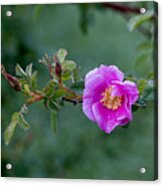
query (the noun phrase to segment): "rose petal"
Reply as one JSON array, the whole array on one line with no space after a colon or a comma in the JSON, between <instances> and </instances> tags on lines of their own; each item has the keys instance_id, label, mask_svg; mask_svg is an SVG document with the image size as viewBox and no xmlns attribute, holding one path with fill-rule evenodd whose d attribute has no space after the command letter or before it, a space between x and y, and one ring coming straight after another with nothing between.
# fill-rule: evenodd
<instances>
[{"instance_id":1,"label":"rose petal","mask_svg":"<svg viewBox=\"0 0 163 186\"><path fill-rule=\"evenodd\" d=\"M137 86L134 82L128 81L121 82L117 81L113 81L113 84L118 86L122 93L123 94L127 95L127 96L130 100L130 104L134 104L138 99L139 93Z\"/></svg>"},{"instance_id":2,"label":"rose petal","mask_svg":"<svg viewBox=\"0 0 163 186\"><path fill-rule=\"evenodd\" d=\"M94 115L92 111L92 105L97 102L99 102L102 97L101 93L105 90L106 84L103 78L99 75L98 75L94 77L92 77L89 81L88 79L85 83L84 95L83 98L83 102L82 107L83 111L90 120L95 121Z\"/></svg>"},{"instance_id":3,"label":"rose petal","mask_svg":"<svg viewBox=\"0 0 163 186\"><path fill-rule=\"evenodd\" d=\"M104 78L108 83L109 81L109 85L110 84L112 80L116 80L121 81L124 79L124 75L117 67L113 65L109 66L101 65L99 69L100 73Z\"/></svg>"},{"instance_id":4,"label":"rose petal","mask_svg":"<svg viewBox=\"0 0 163 186\"><path fill-rule=\"evenodd\" d=\"M107 133L109 133L121 122L117 121L116 122L115 113L115 112L111 110L110 110L105 107L100 103L95 103L92 108L95 119L98 125L101 129Z\"/></svg>"},{"instance_id":5,"label":"rose petal","mask_svg":"<svg viewBox=\"0 0 163 186\"><path fill-rule=\"evenodd\" d=\"M90 71L86 74L85 79L86 82L91 79L95 77L97 77L95 76L99 74L100 75L99 69L97 68L96 68Z\"/></svg>"},{"instance_id":6,"label":"rose petal","mask_svg":"<svg viewBox=\"0 0 163 186\"><path fill-rule=\"evenodd\" d=\"M126 124L130 121L132 120L132 114L131 105L129 100L127 96L124 96L122 106L117 109L115 115L115 116L117 120L118 122L119 120L119 125L121 125L121 126Z\"/></svg>"}]
</instances>

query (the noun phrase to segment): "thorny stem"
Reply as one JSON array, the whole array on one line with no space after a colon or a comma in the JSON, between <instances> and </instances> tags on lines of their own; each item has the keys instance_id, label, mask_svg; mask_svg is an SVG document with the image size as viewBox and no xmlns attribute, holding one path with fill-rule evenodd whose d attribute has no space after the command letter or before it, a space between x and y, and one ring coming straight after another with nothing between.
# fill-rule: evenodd
<instances>
[{"instance_id":1,"label":"thorny stem","mask_svg":"<svg viewBox=\"0 0 163 186\"><path fill-rule=\"evenodd\" d=\"M74 95L74 97L62 97L62 100L65 101L72 103L75 105L78 103L82 103L82 95L77 94L73 91L67 87L63 86L63 83L61 88L65 90L67 92Z\"/></svg>"},{"instance_id":2,"label":"thorny stem","mask_svg":"<svg viewBox=\"0 0 163 186\"><path fill-rule=\"evenodd\" d=\"M82 103L82 96L78 97L74 99L74 98L69 99L71 98L63 97L62 100L65 101L75 104L73 105L75 105L79 103Z\"/></svg>"},{"instance_id":3,"label":"thorny stem","mask_svg":"<svg viewBox=\"0 0 163 186\"><path fill-rule=\"evenodd\" d=\"M28 104L26 105L29 105L36 102L41 100L45 98L43 95L36 94L34 93L33 97L29 98L26 103Z\"/></svg>"},{"instance_id":4,"label":"thorny stem","mask_svg":"<svg viewBox=\"0 0 163 186\"><path fill-rule=\"evenodd\" d=\"M73 91L67 87L62 84L59 84L61 89L66 91L66 92L71 94L72 95L74 96L68 97L69 96L62 97L62 100L65 101L72 103L75 105L78 103L82 103L82 95L77 94ZM32 96L27 100L26 104L29 105L30 105L38 101L42 100L46 98L45 96L40 94L41 93L35 92L30 92L30 96Z\"/></svg>"}]
</instances>

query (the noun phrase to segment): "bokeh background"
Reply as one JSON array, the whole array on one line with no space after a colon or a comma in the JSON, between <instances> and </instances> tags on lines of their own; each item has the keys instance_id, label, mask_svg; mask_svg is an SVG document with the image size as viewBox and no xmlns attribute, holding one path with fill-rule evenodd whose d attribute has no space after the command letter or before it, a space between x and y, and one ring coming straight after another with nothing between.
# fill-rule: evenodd
<instances>
[{"instance_id":1,"label":"bokeh background","mask_svg":"<svg viewBox=\"0 0 163 186\"><path fill-rule=\"evenodd\" d=\"M31 124L31 129L25 132L17 126L17 128L10 146L5 146L3 136L4 130L9 123L13 112L18 111L23 103L23 99L20 93L14 92L2 76L1 84L2 90L1 97L2 109L1 117L2 129L2 176L13 177L35 177L89 179L115 179L154 180L154 113L153 102L147 108L138 110L134 115L134 120L127 129L120 127L116 129L113 133L109 135L100 130L97 125L88 120L82 112L81 105L74 106L67 102L59 114L58 128L56 134L52 133L49 122L49 114L41 102L35 104L30 106L30 111L26 118ZM75 60L81 68L80 74L82 78L90 70L102 64L110 65L112 64L117 65L120 69L126 73L132 73L143 77L151 66L147 65L140 71L137 72L134 64L138 54L135 48L140 43L146 39L139 31L129 32L127 26L127 22L124 16L120 13L110 9L104 10L98 5L90 11L88 23L86 31L81 18L81 8L79 4L65 4L61 5L28 5L2 6L2 61L9 72L15 74L14 69L17 62L23 67L32 62L34 65L34 69L39 71L39 84L40 88L46 85L48 78L48 73L45 67L37 62L45 53L52 54L60 48L64 48L68 50L69 54L68 58ZM144 174L140 174L139 169L144 166L148 171ZM6 170L6 163L12 163L12 170ZM132 6L136 6L141 7L141 3L126 3ZM12 17L5 16L8 10L12 11ZM151 3L146 3L147 8L151 6Z\"/></svg>"}]
</instances>

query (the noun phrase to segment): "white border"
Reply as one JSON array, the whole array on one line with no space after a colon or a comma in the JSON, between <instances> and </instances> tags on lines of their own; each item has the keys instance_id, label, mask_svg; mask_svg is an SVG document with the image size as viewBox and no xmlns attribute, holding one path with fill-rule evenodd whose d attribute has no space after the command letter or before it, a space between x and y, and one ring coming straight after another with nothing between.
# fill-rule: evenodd
<instances>
[{"instance_id":1,"label":"white border","mask_svg":"<svg viewBox=\"0 0 163 186\"><path fill-rule=\"evenodd\" d=\"M86 186L109 186L121 186L140 185L145 185L143 186L150 185L163 185L163 148L161 148L163 139L163 123L160 121L163 121L163 113L161 117L161 111L163 111L163 84L161 80L163 80L163 73L161 73L161 72L163 68L163 51L162 53L163 45L163 38L161 33L163 33L163 21L160 21L161 20L163 20L163 1L161 0L157 0L158 4L159 3L159 180L158 180L154 182L136 181L113 181L107 180L109 181L91 180L87 180L55 179L42 179L20 178L0 178L0 185L5 186L17 186L21 185L25 186L39 184L39 186L45 186L43 185L50 186L77 186L75 185L82 186L83 184ZM66 0L61 0L59 1L55 0L51 0L45 1L47 0L21 0L23 1L17 0L1 0L0 4L2 5L7 4L37 4L58 3L68 3L77 2L75 3L84 2L107 2L104 0ZM111 0L114 2L125 1L123 0Z\"/></svg>"}]
</instances>

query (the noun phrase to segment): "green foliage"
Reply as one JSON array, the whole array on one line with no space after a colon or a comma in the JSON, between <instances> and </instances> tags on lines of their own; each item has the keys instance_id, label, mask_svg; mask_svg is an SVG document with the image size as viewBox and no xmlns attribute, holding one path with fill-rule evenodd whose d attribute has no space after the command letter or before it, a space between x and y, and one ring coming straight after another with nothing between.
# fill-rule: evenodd
<instances>
[{"instance_id":1,"label":"green foliage","mask_svg":"<svg viewBox=\"0 0 163 186\"><path fill-rule=\"evenodd\" d=\"M36 71L34 71L32 75L30 77L30 86L32 90L33 88L33 90L37 88L37 78L38 72Z\"/></svg>"},{"instance_id":2,"label":"green foliage","mask_svg":"<svg viewBox=\"0 0 163 186\"><path fill-rule=\"evenodd\" d=\"M20 113L25 114L28 112L28 108L25 103L21 108Z\"/></svg>"},{"instance_id":3,"label":"green foliage","mask_svg":"<svg viewBox=\"0 0 163 186\"><path fill-rule=\"evenodd\" d=\"M142 93L147 85L147 80L143 79L139 79L137 82L138 90L139 90L139 94L143 94Z\"/></svg>"},{"instance_id":4,"label":"green foliage","mask_svg":"<svg viewBox=\"0 0 163 186\"><path fill-rule=\"evenodd\" d=\"M154 16L154 11L153 10L149 10L144 14L138 15L133 17L129 20L128 25L129 31L132 31L138 28L139 27L145 22L152 19Z\"/></svg>"},{"instance_id":5,"label":"green foliage","mask_svg":"<svg viewBox=\"0 0 163 186\"><path fill-rule=\"evenodd\" d=\"M61 49L56 53L58 54L56 54L58 58L60 63L63 63L64 62L66 57L68 53L67 50L63 49Z\"/></svg>"},{"instance_id":6,"label":"green foliage","mask_svg":"<svg viewBox=\"0 0 163 186\"><path fill-rule=\"evenodd\" d=\"M19 64L17 64L15 68L16 75L22 77L27 77L27 75L25 71L23 70Z\"/></svg>"},{"instance_id":7,"label":"green foliage","mask_svg":"<svg viewBox=\"0 0 163 186\"><path fill-rule=\"evenodd\" d=\"M59 111L60 107L60 105L54 100L49 100L49 105L50 109L55 111L55 112Z\"/></svg>"},{"instance_id":8,"label":"green foliage","mask_svg":"<svg viewBox=\"0 0 163 186\"><path fill-rule=\"evenodd\" d=\"M80 80L80 81L73 83L71 86L72 89L76 89L79 90L77 89L82 90L84 89L84 81Z\"/></svg>"},{"instance_id":9,"label":"green foliage","mask_svg":"<svg viewBox=\"0 0 163 186\"><path fill-rule=\"evenodd\" d=\"M8 127L5 132L5 138L6 144L10 144L9 143L12 137L17 124L25 130L29 128L29 123L25 120L23 115L27 113L29 105L38 101L42 100L45 107L49 109L50 113L51 125L52 130L56 133L56 128L57 116L59 111L63 105L63 101L68 101L74 104L78 103L82 101L82 94L84 87L84 82L79 76L79 68L75 61L67 59L68 53L66 49L61 48L57 52L50 56L46 54L38 61L43 64L47 67L51 79L47 82L46 86L41 89L38 89L37 84L37 71L32 70L33 65L32 63L26 66L25 71L18 63L15 69L18 80L21 86L21 91L25 97L25 103L22 107L19 113L15 113L12 117L11 123ZM154 83L151 83L151 76L152 75L148 74L148 78L139 78L131 76L127 76L124 78L137 83L139 91L139 100L133 105L132 110L135 111L142 107L146 106L148 101L154 100ZM138 53L137 58L135 64L135 71L141 74L141 71L144 72L144 67L148 73L151 68L150 64L152 60L153 42L152 38L148 38L148 40L141 43L136 47ZM146 23L151 21L154 17L154 10L148 10L145 14L137 15L131 18L128 23L128 27L130 31L137 29L141 26L141 28L146 29ZM79 5L80 13L80 25L83 33L87 33L87 27L90 22L91 12L93 6L89 4L83 4ZM5 73L5 72L2 67L2 72ZM145 68L149 65L149 69Z\"/></svg>"},{"instance_id":10,"label":"green foliage","mask_svg":"<svg viewBox=\"0 0 163 186\"><path fill-rule=\"evenodd\" d=\"M63 73L62 74L63 80L66 80L71 79L71 75L73 71L74 71L76 67L76 63L73 61L67 60L63 62L62 65Z\"/></svg>"},{"instance_id":11,"label":"green foliage","mask_svg":"<svg viewBox=\"0 0 163 186\"><path fill-rule=\"evenodd\" d=\"M13 113L10 124L9 125L6 129L4 133L4 137L5 143L7 146L9 144L14 133L16 127L19 121L19 114L20 113L16 112L14 113Z\"/></svg>"},{"instance_id":12,"label":"green foliage","mask_svg":"<svg viewBox=\"0 0 163 186\"><path fill-rule=\"evenodd\" d=\"M139 98L139 100L146 101L153 101L154 99L154 82L151 80L147 81L147 83L145 87L144 85L144 89L142 93Z\"/></svg>"},{"instance_id":13,"label":"green foliage","mask_svg":"<svg viewBox=\"0 0 163 186\"><path fill-rule=\"evenodd\" d=\"M76 63L73 61L68 60L64 61L64 63L62 65L63 71L67 71L72 72L76 67Z\"/></svg>"},{"instance_id":14,"label":"green foliage","mask_svg":"<svg viewBox=\"0 0 163 186\"><path fill-rule=\"evenodd\" d=\"M139 98L138 100L135 104L132 109L134 110L132 111L135 111L139 109L139 108L143 108L146 107L148 102L150 101L154 101L154 84L153 80L139 79L137 80L137 84L139 91Z\"/></svg>"},{"instance_id":15,"label":"green foliage","mask_svg":"<svg viewBox=\"0 0 163 186\"><path fill-rule=\"evenodd\" d=\"M18 125L25 130L29 129L30 125L29 124L24 118L22 113L20 112L16 112L14 113L13 113L10 124L9 125L6 129L4 133L5 144L8 145L10 142L12 138L17 125Z\"/></svg>"},{"instance_id":16,"label":"green foliage","mask_svg":"<svg viewBox=\"0 0 163 186\"><path fill-rule=\"evenodd\" d=\"M40 100L43 100L44 106L49 108L50 112L51 124L52 131L56 131L56 122L57 114L63 104L63 99L72 102L72 103L77 102L83 98L72 90L71 89L71 85L75 80L77 86L78 72L78 68L75 62L71 60L67 60L66 57L68 53L65 49L59 49L53 56L45 55L39 62L46 66L51 76L51 78L45 87L40 90L37 87L37 71L32 72L32 64L28 64L24 72L23 68L18 64L17 64L15 69L18 80L21 85L21 91L25 97L25 103L21 108L20 112L13 114L12 120L10 124L7 128L5 134L5 140L8 145L14 133L15 127L16 129L17 124L25 130L29 129L30 125L25 119L23 115L27 113L28 109L27 105L29 105ZM69 81L71 80L70 88L66 86L63 82ZM57 74L59 69L61 74Z\"/></svg>"},{"instance_id":17,"label":"green foliage","mask_svg":"<svg viewBox=\"0 0 163 186\"><path fill-rule=\"evenodd\" d=\"M25 71L26 73L30 78L32 75L32 68L33 64L29 64L29 66L28 64Z\"/></svg>"},{"instance_id":18,"label":"green foliage","mask_svg":"<svg viewBox=\"0 0 163 186\"><path fill-rule=\"evenodd\" d=\"M18 123L21 128L25 130L26 130L30 128L30 124L26 121L23 115L24 114L19 113L19 119Z\"/></svg>"},{"instance_id":19,"label":"green foliage","mask_svg":"<svg viewBox=\"0 0 163 186\"><path fill-rule=\"evenodd\" d=\"M139 179L141 180L152 179L154 174L153 163L153 128L155 123L153 123L153 103L146 103L147 107L138 111L135 115L128 130L123 130L119 128L111 135L107 135L103 133L85 117L82 114L80 105L75 106L71 106L71 103L64 104L58 118L58 127L55 136L51 135L50 124L47 123L48 119L48 111L41 107L44 99L35 105L29 106L30 114L29 118L33 124L30 131L25 133L17 130L14 138L14 142L9 147L4 145L2 140L2 176L31 177L87 178L110 179ZM63 46L71 51L72 60L78 59L78 64L82 67L79 70L80 76L74 76L74 82L79 81L80 77L84 77L85 73L103 63L107 65L114 64L125 72L133 72L134 78L130 78L135 82L135 78L153 79L152 68L147 75L136 75L134 67L134 62L141 51L135 52L134 47L141 42L143 37L141 31L129 33L125 27L125 20L122 13L109 9L104 9L101 3L98 3L93 6L101 6L101 11L95 10L95 24L91 27L87 25L89 34L85 35L79 32L79 26L80 16L78 8L80 4L50 5L41 5L42 7L34 21L32 20L35 9L34 5L16 6L2 6L2 60L7 68L12 74L16 62L21 61L23 68L29 61L33 61L39 76L38 81L39 88L47 86L46 82L49 77L45 69L40 65L35 63L43 52L48 51L50 55L57 46ZM15 94L12 89L10 90L2 77L2 133L7 124L7 118L10 118L10 111L19 107L22 103L22 93ZM148 169L147 173L142 175L137 171L142 164ZM14 162L14 169L10 171L6 170L6 162ZM132 3L125 4L125 6L142 7L149 9L149 6L134 4ZM6 10L17 12L10 18L6 17ZM66 83L69 87L74 84L70 80ZM128 13L126 17L133 17L135 14ZM151 4L153 8L153 2L144 2L144 4ZM51 159L50 164L46 160ZM126 159L128 162L129 167L126 164ZM121 171L123 166L125 171ZM63 90L57 90L58 93ZM32 168L29 164L33 164ZM32 42L29 42L29 37ZM83 89L81 88L81 94ZM72 90L77 91L77 89Z\"/></svg>"},{"instance_id":20,"label":"green foliage","mask_svg":"<svg viewBox=\"0 0 163 186\"><path fill-rule=\"evenodd\" d=\"M153 43L150 41L146 41L141 43L136 47L137 52L138 51L139 52L146 51L153 50Z\"/></svg>"},{"instance_id":21,"label":"green foliage","mask_svg":"<svg viewBox=\"0 0 163 186\"><path fill-rule=\"evenodd\" d=\"M32 64L27 65L25 72L18 63L16 66L16 75L19 76L19 81L21 85L21 92L25 95L26 99L25 98L25 103L22 107L19 113L15 113L12 117L11 123L7 128L5 132L5 138L6 144L10 144L9 143L12 137L17 124L25 130L29 129L30 125L24 118L23 114L27 113L28 109L27 105L29 105L40 100L43 100L44 106L48 108L50 112L50 120L52 131L56 132L57 115L59 111L63 105L63 101L68 101L74 104L78 103L82 101L82 94L84 87L84 81L79 78L78 75L79 69L74 61L66 59L68 52L64 49L59 49L53 56L45 55L39 62L43 64L47 67L48 71L51 76L51 78L45 87L41 89L42 90L37 89L37 71L32 72ZM126 76L125 79L137 83L139 91L139 99L135 105L133 106L132 110L135 111L142 107L146 107L146 102L154 99L153 92L153 83L151 83L151 80L141 79L131 76ZM139 49L146 48L144 49L150 48L145 44L139 45ZM137 61L143 64L142 59ZM67 88L67 82L70 85ZM150 56L146 55L145 59ZM139 63L138 65L140 68L141 66ZM60 71L60 74L57 73Z\"/></svg>"}]
</instances>

